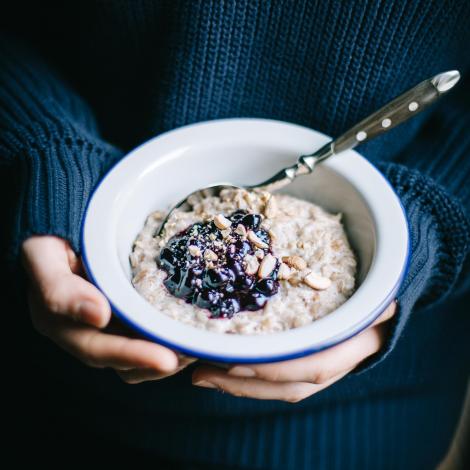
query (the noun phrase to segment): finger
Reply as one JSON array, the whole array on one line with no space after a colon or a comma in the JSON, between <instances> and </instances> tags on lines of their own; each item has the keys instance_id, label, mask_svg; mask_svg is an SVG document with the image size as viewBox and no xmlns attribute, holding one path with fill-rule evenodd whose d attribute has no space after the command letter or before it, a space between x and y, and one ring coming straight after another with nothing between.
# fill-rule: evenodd
<instances>
[{"instance_id":1,"label":"finger","mask_svg":"<svg viewBox=\"0 0 470 470\"><path fill-rule=\"evenodd\" d=\"M117 371L118 376L125 382L129 384L136 384L148 381L159 380L173 374L165 374L156 372L154 369L147 369L132 369L124 371Z\"/></svg>"},{"instance_id":2,"label":"finger","mask_svg":"<svg viewBox=\"0 0 470 470\"><path fill-rule=\"evenodd\" d=\"M243 397L270 400L280 400L295 403L300 401L324 389L343 377L347 372L338 375L321 385L302 382L270 382L254 378L239 378L231 376L224 371L213 367L204 366L197 369L193 374L193 384L197 386L209 388L215 388L238 397Z\"/></svg>"},{"instance_id":3,"label":"finger","mask_svg":"<svg viewBox=\"0 0 470 470\"><path fill-rule=\"evenodd\" d=\"M179 353L177 354L179 365L179 367L183 368L197 361L197 358L185 355L181 353Z\"/></svg>"},{"instance_id":4,"label":"finger","mask_svg":"<svg viewBox=\"0 0 470 470\"><path fill-rule=\"evenodd\" d=\"M379 350L383 341L383 329L377 327L393 317L397 308L394 301L380 316L371 327L351 339L325 351L298 359L284 362L250 366L236 366L230 369L230 374L235 376L256 377L272 381L305 381L320 384L326 382L332 377L346 370L351 370L361 362Z\"/></svg>"},{"instance_id":5,"label":"finger","mask_svg":"<svg viewBox=\"0 0 470 470\"><path fill-rule=\"evenodd\" d=\"M95 367L110 367L120 369L141 368L166 373L173 371L179 366L176 354L172 351L160 345L142 339L132 339L122 336L114 335L103 332L95 328L64 320L58 321L57 318L53 325L49 325L48 334L57 344L86 364Z\"/></svg>"},{"instance_id":6,"label":"finger","mask_svg":"<svg viewBox=\"0 0 470 470\"><path fill-rule=\"evenodd\" d=\"M392 318L395 314L397 310L397 305L396 301L393 301L377 319L373 322L371 326L375 326L383 323L386 322Z\"/></svg>"},{"instance_id":7,"label":"finger","mask_svg":"<svg viewBox=\"0 0 470 470\"><path fill-rule=\"evenodd\" d=\"M111 316L111 310L108 301L97 288L84 279L74 274L67 274L45 283L43 289L40 293L40 298L49 311L61 315L68 316L75 320L94 326L101 329L109 323Z\"/></svg>"},{"instance_id":8,"label":"finger","mask_svg":"<svg viewBox=\"0 0 470 470\"><path fill-rule=\"evenodd\" d=\"M69 245L63 240L53 237L34 237L24 242L23 249L25 266L39 295L40 300L50 312L60 315L65 315L88 324L98 327L104 327L109 321L111 314L110 306L103 294L93 285L81 277L72 273L70 263L75 264L74 269L80 264L73 261Z\"/></svg>"},{"instance_id":9,"label":"finger","mask_svg":"<svg viewBox=\"0 0 470 470\"><path fill-rule=\"evenodd\" d=\"M182 366L169 373L161 373L157 372L153 369L145 368L125 370L124 371L120 370L116 371L119 377L125 382L129 384L137 384L149 381L161 380L161 379L169 377L178 373L186 367Z\"/></svg>"},{"instance_id":10,"label":"finger","mask_svg":"<svg viewBox=\"0 0 470 470\"><path fill-rule=\"evenodd\" d=\"M85 273L82 261L75 253L72 249L68 243L67 242L66 247L67 259L70 269L73 273L78 275L82 277L85 277Z\"/></svg>"},{"instance_id":11,"label":"finger","mask_svg":"<svg viewBox=\"0 0 470 470\"><path fill-rule=\"evenodd\" d=\"M70 272L68 244L65 240L52 236L35 236L26 240L22 246L22 260L28 274L34 278L42 278L42 274L49 261L51 266L46 272L46 274L55 270L62 272Z\"/></svg>"},{"instance_id":12,"label":"finger","mask_svg":"<svg viewBox=\"0 0 470 470\"><path fill-rule=\"evenodd\" d=\"M308 382L316 384L321 384L329 381L332 377L354 368L365 359L378 351L381 347L383 335L380 326L368 329L348 340L338 345L323 351L302 358L276 363L232 367L229 371L229 375L240 377L254 377L273 382Z\"/></svg>"}]
</instances>

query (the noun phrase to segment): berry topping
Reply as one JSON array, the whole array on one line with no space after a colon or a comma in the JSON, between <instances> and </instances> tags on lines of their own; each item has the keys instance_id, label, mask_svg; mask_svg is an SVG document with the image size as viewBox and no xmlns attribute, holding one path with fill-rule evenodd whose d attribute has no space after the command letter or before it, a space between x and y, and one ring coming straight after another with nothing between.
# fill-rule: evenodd
<instances>
[{"instance_id":1,"label":"berry topping","mask_svg":"<svg viewBox=\"0 0 470 470\"><path fill-rule=\"evenodd\" d=\"M259 227L261 223L261 215L257 214L248 214L241 219L240 223L246 228L250 230L256 231Z\"/></svg>"},{"instance_id":2,"label":"berry topping","mask_svg":"<svg viewBox=\"0 0 470 470\"><path fill-rule=\"evenodd\" d=\"M169 274L163 283L171 294L208 311L211 318L229 318L243 310L255 311L263 308L270 297L276 294L279 288L277 277L280 264L270 251L270 234L261 228L262 216L242 210L238 210L229 215L218 214L213 221L195 223L169 240L167 244L161 251L157 260L158 266ZM261 253L265 268L261 277L257 265Z\"/></svg>"}]
</instances>

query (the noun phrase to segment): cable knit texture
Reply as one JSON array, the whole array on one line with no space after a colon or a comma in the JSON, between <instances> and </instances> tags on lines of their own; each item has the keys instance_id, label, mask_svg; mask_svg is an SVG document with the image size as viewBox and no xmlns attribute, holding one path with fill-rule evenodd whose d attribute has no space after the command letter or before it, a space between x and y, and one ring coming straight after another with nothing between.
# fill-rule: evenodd
<instances>
[{"instance_id":1,"label":"cable knit texture","mask_svg":"<svg viewBox=\"0 0 470 470\"><path fill-rule=\"evenodd\" d=\"M442 103L358 149L385 174L400 197L410 224L412 253L408 274L399 292L399 314L394 318L391 334L384 350L339 384L293 407L278 403L244 400L189 388L182 378L153 383L132 392L103 373L99 375L74 365L64 366L63 373L78 391L79 385L120 403L125 410L148 406L142 414L129 411L127 421L136 420L135 444L181 458L259 468L342 469L348 466L339 458L327 460L334 445L343 446L364 412L372 422L391 419L390 435L364 430L364 441L378 440L379 453L369 447L349 452L349 468L413 468L412 452L403 444L389 445L390 437L406 433L392 417L400 401L376 402L372 408L357 401L433 382L433 365L421 363L425 341L440 345L432 361L458 376L462 365L455 357L465 358L464 342L449 344L438 334L443 327L438 314L431 315L413 345L407 339L408 324L435 305L447 305L456 295L468 291L468 270L470 195L470 149L468 91L470 2L462 0L435 3L423 0L297 1L232 0L184 1L117 0L112 2L32 2L24 12L21 7L4 21L7 32L0 45L0 165L17 173L19 184L12 190L16 212L7 225L10 260L16 257L21 241L32 234L54 234L68 239L78 252L79 228L90 192L111 165L137 144L164 131L198 121L228 117L266 117L298 123L335 136L414 84L439 72L454 68L463 71L462 83ZM431 468L442 453L455 415L451 413L423 454L419 468ZM158 425L145 419L153 413L160 418L175 412L181 419L161 431L176 442L190 429L193 440L186 439L182 454L158 434ZM42 362L57 370L66 358L55 353ZM416 402L416 416L424 416L424 409ZM120 439L131 439L114 424ZM304 433L316 437L312 445ZM227 431L230 443L220 437Z\"/></svg>"}]
</instances>

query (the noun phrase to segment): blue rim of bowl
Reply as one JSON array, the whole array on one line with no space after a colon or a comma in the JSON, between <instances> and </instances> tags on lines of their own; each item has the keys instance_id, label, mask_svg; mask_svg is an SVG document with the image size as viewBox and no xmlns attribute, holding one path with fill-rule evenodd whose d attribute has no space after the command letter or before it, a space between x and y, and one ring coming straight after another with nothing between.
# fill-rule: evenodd
<instances>
[{"instance_id":1,"label":"blue rim of bowl","mask_svg":"<svg viewBox=\"0 0 470 470\"><path fill-rule=\"evenodd\" d=\"M96 192L111 171L131 154L129 153L116 163L100 180L92 192L86 206L80 229L80 242L83 265L88 278L105 296L110 304L113 314L126 325L144 337L168 348L190 356L209 361L230 364L236 363L241 364L267 363L290 360L302 357L325 350L349 339L363 331L378 318L395 298L409 269L411 257L410 234L409 220L400 198L391 184L382 172L364 157L360 155L383 179L396 197L403 214L407 231L407 246L405 260L402 270L393 288L380 304L372 310L370 314L361 322L354 327L322 344L309 348L303 349L294 353L284 354L258 358L242 358L222 356L190 349L162 338L142 328L131 320L128 316L117 307L101 288L92 271L88 260L84 238L84 231L90 205ZM186 128L212 122L237 120L241 118L231 118L201 122L174 129L159 135L158 138L165 136L170 133ZM256 120L293 125L305 129L305 127L282 121L266 119L256 119ZM147 143L147 141L137 147L132 152Z\"/></svg>"}]
</instances>

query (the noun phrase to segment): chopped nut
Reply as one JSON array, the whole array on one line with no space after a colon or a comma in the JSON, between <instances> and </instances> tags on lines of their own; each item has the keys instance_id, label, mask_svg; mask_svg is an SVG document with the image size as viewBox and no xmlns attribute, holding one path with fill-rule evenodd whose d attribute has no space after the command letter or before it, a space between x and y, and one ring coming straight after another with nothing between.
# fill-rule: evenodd
<instances>
[{"instance_id":1,"label":"chopped nut","mask_svg":"<svg viewBox=\"0 0 470 470\"><path fill-rule=\"evenodd\" d=\"M284 263L281 263L278 273L278 279L283 280L287 280L291 277L292 273L292 272L288 265Z\"/></svg>"},{"instance_id":2,"label":"chopped nut","mask_svg":"<svg viewBox=\"0 0 470 470\"><path fill-rule=\"evenodd\" d=\"M236 231L234 232L243 237L246 237L247 235L247 231L244 225L240 224L239 223L235 230Z\"/></svg>"},{"instance_id":3,"label":"chopped nut","mask_svg":"<svg viewBox=\"0 0 470 470\"><path fill-rule=\"evenodd\" d=\"M333 251L339 251L341 247L341 242L338 240L333 240L332 244L331 242L331 247Z\"/></svg>"},{"instance_id":4,"label":"chopped nut","mask_svg":"<svg viewBox=\"0 0 470 470\"><path fill-rule=\"evenodd\" d=\"M259 259L263 259L265 255L264 251L260 249L257 249L255 252L255 256Z\"/></svg>"},{"instance_id":5,"label":"chopped nut","mask_svg":"<svg viewBox=\"0 0 470 470\"><path fill-rule=\"evenodd\" d=\"M331 280L328 278L319 275L312 272L311 272L306 276L305 276L303 280L305 284L314 289L319 290L324 290L331 286Z\"/></svg>"},{"instance_id":6,"label":"chopped nut","mask_svg":"<svg viewBox=\"0 0 470 470\"><path fill-rule=\"evenodd\" d=\"M270 237L273 241L277 239L277 236L273 230L269 230L268 233Z\"/></svg>"},{"instance_id":7,"label":"chopped nut","mask_svg":"<svg viewBox=\"0 0 470 470\"><path fill-rule=\"evenodd\" d=\"M263 259L260 265L258 272L258 277L263 278L261 279L266 278L272 273L276 266L277 260L273 255L269 254L267 254Z\"/></svg>"},{"instance_id":8,"label":"chopped nut","mask_svg":"<svg viewBox=\"0 0 470 470\"><path fill-rule=\"evenodd\" d=\"M133 283L135 284L141 281L147 275L149 271L145 269L144 269L140 271L139 271L133 279Z\"/></svg>"},{"instance_id":9,"label":"chopped nut","mask_svg":"<svg viewBox=\"0 0 470 470\"><path fill-rule=\"evenodd\" d=\"M268 218L273 218L276 216L277 212L277 205L276 201L274 197L271 197L267 202L264 211L264 215Z\"/></svg>"},{"instance_id":10,"label":"chopped nut","mask_svg":"<svg viewBox=\"0 0 470 470\"><path fill-rule=\"evenodd\" d=\"M231 230L229 229L224 229L226 230L221 230L221 233L224 239L228 237L229 237L229 236L231 232Z\"/></svg>"},{"instance_id":11,"label":"chopped nut","mask_svg":"<svg viewBox=\"0 0 470 470\"><path fill-rule=\"evenodd\" d=\"M209 249L206 249L204 253L204 259L208 261L216 261L218 258L217 254L213 251Z\"/></svg>"},{"instance_id":12,"label":"chopped nut","mask_svg":"<svg viewBox=\"0 0 470 470\"><path fill-rule=\"evenodd\" d=\"M253 243L256 247L261 248L268 248L269 246L268 244L264 242L252 231L248 231L247 237L249 241Z\"/></svg>"},{"instance_id":13,"label":"chopped nut","mask_svg":"<svg viewBox=\"0 0 470 470\"><path fill-rule=\"evenodd\" d=\"M290 267L292 267L300 271L304 270L307 266L307 264L304 259L299 256L295 255L291 256L283 256L282 261L288 265Z\"/></svg>"},{"instance_id":14,"label":"chopped nut","mask_svg":"<svg viewBox=\"0 0 470 470\"><path fill-rule=\"evenodd\" d=\"M245 191L243 193L243 197L246 202L248 206L248 207L252 207L255 197L252 193Z\"/></svg>"},{"instance_id":15,"label":"chopped nut","mask_svg":"<svg viewBox=\"0 0 470 470\"><path fill-rule=\"evenodd\" d=\"M247 254L244 259L246 264L245 269L246 273L250 275L257 273L260 264L258 260L255 256Z\"/></svg>"},{"instance_id":16,"label":"chopped nut","mask_svg":"<svg viewBox=\"0 0 470 470\"><path fill-rule=\"evenodd\" d=\"M230 227L231 225L231 221L221 214L217 214L214 219L214 223L218 229L224 230Z\"/></svg>"},{"instance_id":17,"label":"chopped nut","mask_svg":"<svg viewBox=\"0 0 470 470\"><path fill-rule=\"evenodd\" d=\"M261 201L266 203L272 196L269 192L265 191L261 191L260 190L259 195Z\"/></svg>"},{"instance_id":18,"label":"chopped nut","mask_svg":"<svg viewBox=\"0 0 470 470\"><path fill-rule=\"evenodd\" d=\"M132 252L130 256L130 263L132 268L135 268L137 265L139 261L139 257L136 252Z\"/></svg>"},{"instance_id":19,"label":"chopped nut","mask_svg":"<svg viewBox=\"0 0 470 470\"><path fill-rule=\"evenodd\" d=\"M272 329L274 325L274 321L273 321L272 317L266 316L262 319L261 324L261 326L263 330L267 330L268 331Z\"/></svg>"},{"instance_id":20,"label":"chopped nut","mask_svg":"<svg viewBox=\"0 0 470 470\"><path fill-rule=\"evenodd\" d=\"M302 279L297 275L292 275L288 280L289 283L294 286L294 287L299 285L302 281Z\"/></svg>"},{"instance_id":21,"label":"chopped nut","mask_svg":"<svg viewBox=\"0 0 470 470\"><path fill-rule=\"evenodd\" d=\"M212 234L209 234L209 238L213 241L215 241L217 237L216 236L214 233L210 233Z\"/></svg>"},{"instance_id":22,"label":"chopped nut","mask_svg":"<svg viewBox=\"0 0 470 470\"><path fill-rule=\"evenodd\" d=\"M201 255L201 251L198 246L190 245L188 248L188 250L191 256L196 257L200 257Z\"/></svg>"}]
</instances>

